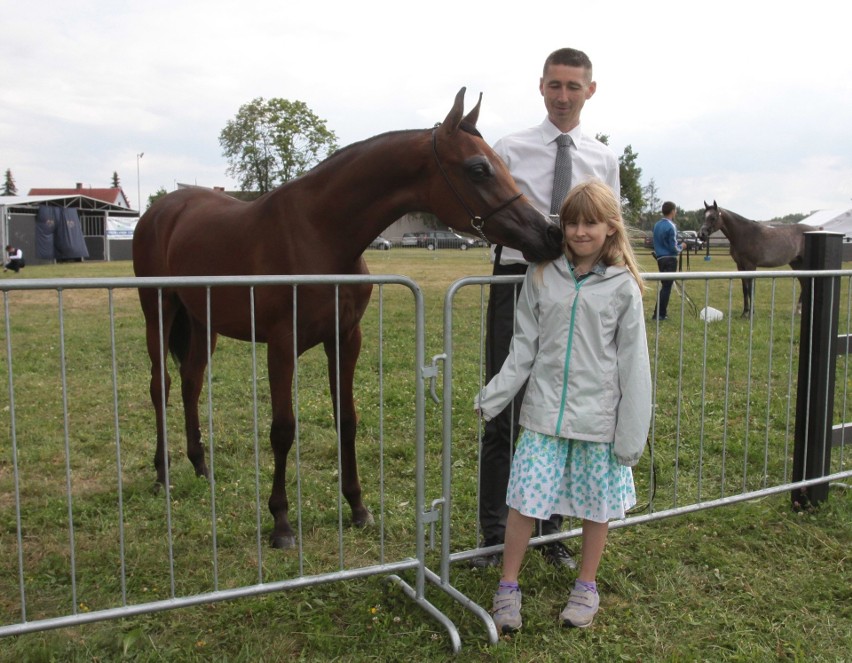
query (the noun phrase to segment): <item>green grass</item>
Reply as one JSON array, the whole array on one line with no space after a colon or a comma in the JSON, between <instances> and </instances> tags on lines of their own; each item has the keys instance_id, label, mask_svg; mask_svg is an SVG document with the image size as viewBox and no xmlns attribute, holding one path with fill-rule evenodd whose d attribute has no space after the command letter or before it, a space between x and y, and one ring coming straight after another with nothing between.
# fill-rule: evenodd
<instances>
[{"instance_id":1,"label":"green grass","mask_svg":"<svg viewBox=\"0 0 852 663\"><path fill-rule=\"evenodd\" d=\"M523 632L489 647L479 621L428 584L425 595L459 625L465 660L842 661L852 652L852 576L848 564L852 527L852 496L838 485L821 509L794 514L786 494L612 531L600 574L602 609L592 629L566 632L555 623L574 577L547 567L537 553L528 554L522 576L525 598ZM14 292L9 295L15 378L15 408L21 490L28 619L115 607L120 598L116 464L107 299L103 292L63 292L76 566L76 606L71 598L64 434L56 293ZM654 451L658 472L653 508L658 511L789 481L792 432L786 419L790 351L797 351L799 319L790 317L793 295L787 280L777 283L772 327L770 281L758 281L757 311L752 321L736 318L706 326L688 311L683 323L647 326L652 357L659 365ZM3 639L0 661L109 661L446 660L452 648L444 630L381 576ZM341 553L347 568L414 555L414 358L412 298L406 287L383 287L382 402L384 421L379 417L378 291L364 320L364 348L358 371L359 465L366 500L378 519L375 528L352 530L347 507L338 512L336 453L322 353L315 348L299 363L304 575L339 569ZM260 504L255 503L250 347L222 338L213 362L218 589L299 576L298 556L267 548L271 455L267 447L269 407L262 345L258 357ZM147 391L149 370L136 292L114 293L128 603L171 597L165 500L153 491L153 417ZM478 383L479 287L462 288L452 314L456 317L453 407L453 551L475 546L477 424L470 405ZM172 535L176 597L214 590L209 483L196 479L184 454L178 398L173 398L170 414ZM366 253L372 273L409 275L425 292L427 359L441 352L444 293L456 278L490 273L486 251L397 250ZM0 462L0 612L4 624L20 619L11 455L7 441ZM440 408L426 398L427 503L440 495ZM474 571L459 563L451 568L452 585L487 608L500 571ZM128 276L130 263L27 267L25 278ZM740 311L740 282L712 282L706 291L710 306ZM641 502L650 492L650 454L635 472ZM715 255L710 263L693 261L692 270L733 271L731 260ZM685 286L699 308L706 302L703 282ZM832 470L848 469L848 450L835 450ZM852 419L838 392L835 419ZM259 557L255 527L259 510L263 538ZM202 398L202 432L207 439L206 391ZM3 402L0 420L9 431L9 402ZM645 309L652 311L654 284L650 284ZM380 474L379 444L384 446L384 475ZM437 553L430 551L429 566L438 571ZM841 360L839 390L848 378ZM377 502L383 477L384 506ZM673 293L670 312L682 301ZM345 523L339 543L336 524Z\"/></svg>"}]
</instances>

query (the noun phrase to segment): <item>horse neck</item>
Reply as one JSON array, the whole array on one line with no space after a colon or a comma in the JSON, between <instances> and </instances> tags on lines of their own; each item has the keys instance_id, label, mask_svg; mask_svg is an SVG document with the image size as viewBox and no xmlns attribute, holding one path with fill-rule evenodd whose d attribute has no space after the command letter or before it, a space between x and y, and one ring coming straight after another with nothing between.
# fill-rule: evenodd
<instances>
[{"instance_id":1,"label":"horse neck","mask_svg":"<svg viewBox=\"0 0 852 663\"><path fill-rule=\"evenodd\" d=\"M720 228L725 236L731 241L741 240L750 236L757 227L756 222L750 220L737 214L720 208L720 214L723 222Z\"/></svg>"},{"instance_id":2,"label":"horse neck","mask_svg":"<svg viewBox=\"0 0 852 663\"><path fill-rule=\"evenodd\" d=\"M422 176L429 155L429 130L411 130L386 133L346 147L297 180L273 193L271 202L291 205L293 192L304 194L297 196L297 204L301 206L300 215L310 219L312 224L322 225L325 230L351 239L348 243L363 248L392 223L406 213L417 211L429 212L426 193L427 179Z\"/></svg>"}]
</instances>

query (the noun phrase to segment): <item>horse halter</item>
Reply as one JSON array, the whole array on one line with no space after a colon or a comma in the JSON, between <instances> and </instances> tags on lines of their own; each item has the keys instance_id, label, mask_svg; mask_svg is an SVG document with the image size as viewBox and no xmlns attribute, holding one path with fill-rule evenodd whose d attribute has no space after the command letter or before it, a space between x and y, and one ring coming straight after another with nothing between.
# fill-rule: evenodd
<instances>
[{"instance_id":1,"label":"horse halter","mask_svg":"<svg viewBox=\"0 0 852 663\"><path fill-rule=\"evenodd\" d=\"M502 203L483 216L476 215L466 203L452 182L447 172L443 166L438 155L437 146L436 129L433 129L431 138L433 153L440 172L454 195L470 218L470 224L483 240L490 244L492 243L485 234L484 229L485 221L501 211L508 207L524 194L520 192Z\"/></svg>"}]
</instances>

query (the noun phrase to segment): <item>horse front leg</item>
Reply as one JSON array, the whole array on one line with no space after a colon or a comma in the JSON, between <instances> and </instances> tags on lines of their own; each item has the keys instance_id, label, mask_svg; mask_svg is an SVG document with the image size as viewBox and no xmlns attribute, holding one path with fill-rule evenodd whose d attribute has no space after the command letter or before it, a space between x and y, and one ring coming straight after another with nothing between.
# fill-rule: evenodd
<instances>
[{"instance_id":1,"label":"horse front leg","mask_svg":"<svg viewBox=\"0 0 852 663\"><path fill-rule=\"evenodd\" d=\"M753 312L753 296L754 280L752 279L743 278L742 280L743 302L744 300L742 318L746 318L751 316Z\"/></svg>"},{"instance_id":2,"label":"horse front leg","mask_svg":"<svg viewBox=\"0 0 852 663\"><path fill-rule=\"evenodd\" d=\"M354 374L361 347L362 338L360 326L355 325L348 334L342 335L340 342L339 358L340 372L337 371L338 355L334 342L326 342L324 346L328 361L329 384L336 421L340 430L341 484L342 493L350 506L354 525L361 527L375 523L371 513L362 503L362 492L358 475L356 447L357 419L354 396Z\"/></svg>"},{"instance_id":3,"label":"horse front leg","mask_svg":"<svg viewBox=\"0 0 852 663\"><path fill-rule=\"evenodd\" d=\"M270 430L270 442L273 454L274 469L272 486L267 506L273 518L273 529L270 539L271 547L281 549L295 548L296 540L288 518L289 504L286 489L286 468L287 458L295 437L295 418L292 403L292 382L294 367L294 360L292 348L281 347L271 340L268 345L268 367L272 413L272 422Z\"/></svg>"}]
</instances>

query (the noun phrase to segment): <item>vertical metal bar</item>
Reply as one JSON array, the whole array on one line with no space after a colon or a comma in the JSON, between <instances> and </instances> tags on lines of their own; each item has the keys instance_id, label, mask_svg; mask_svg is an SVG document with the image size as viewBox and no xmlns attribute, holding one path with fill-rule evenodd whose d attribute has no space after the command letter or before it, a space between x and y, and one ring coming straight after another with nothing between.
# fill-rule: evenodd
<instances>
[{"instance_id":1,"label":"vertical metal bar","mask_svg":"<svg viewBox=\"0 0 852 663\"><path fill-rule=\"evenodd\" d=\"M168 441L167 418L166 369L166 362L167 348L164 333L163 306L163 290L159 287L158 292L159 357L160 369L162 420L165 484L164 488L167 528L167 537L169 564L170 588L170 597L175 599L174 543L172 523L170 483L170 457Z\"/></svg>"},{"instance_id":2,"label":"vertical metal bar","mask_svg":"<svg viewBox=\"0 0 852 663\"><path fill-rule=\"evenodd\" d=\"M724 388L723 431L720 486L721 490L720 497L724 497L726 492L726 469L727 453L728 431L728 422L730 382L730 377L732 326L733 280L729 280L728 295L727 337Z\"/></svg>"},{"instance_id":3,"label":"vertical metal bar","mask_svg":"<svg viewBox=\"0 0 852 663\"><path fill-rule=\"evenodd\" d=\"M795 331L796 309L791 307L790 317L788 357L788 367L787 371L788 379L787 386L786 409L785 434L784 443L784 460L783 481L787 482L790 475L789 459L790 455L789 447L790 439L790 432L791 414L793 410L792 404L793 364L795 353ZM792 279L793 287L793 297L792 301L798 301L796 294L796 279Z\"/></svg>"},{"instance_id":4,"label":"vertical metal bar","mask_svg":"<svg viewBox=\"0 0 852 663\"><path fill-rule=\"evenodd\" d=\"M251 379L252 401L253 444L254 456L255 494L256 541L258 565L258 582L263 584L263 556L261 503L260 498L260 464L259 431L258 396L257 383L258 379L257 362L256 320L255 313L255 289L253 285L249 290L251 323Z\"/></svg>"},{"instance_id":5,"label":"vertical metal bar","mask_svg":"<svg viewBox=\"0 0 852 663\"><path fill-rule=\"evenodd\" d=\"M696 502L702 502L704 470L704 452L706 413L706 404L708 343L709 327L710 323L705 315L703 334L702 363L700 415L699 448L697 492ZM706 311L709 306L709 279L705 281L705 288L704 307Z\"/></svg>"},{"instance_id":6,"label":"vertical metal bar","mask_svg":"<svg viewBox=\"0 0 852 663\"><path fill-rule=\"evenodd\" d=\"M748 323L747 366L745 404L744 437L743 440L743 468L742 491L746 492L747 488L748 468L748 460L750 441L750 427L751 397L753 362L754 334L754 320L755 316L754 303L756 299L757 283L757 279L750 280L751 295L751 308Z\"/></svg>"},{"instance_id":7,"label":"vertical metal bar","mask_svg":"<svg viewBox=\"0 0 852 663\"><path fill-rule=\"evenodd\" d=\"M216 494L213 413L213 387L212 374L213 370L212 359L213 352L212 345L212 336L211 289L208 285L205 290L206 319L207 387L208 451L208 460L211 520L212 555L213 575L213 585L214 591L219 591L219 583L217 523Z\"/></svg>"},{"instance_id":8,"label":"vertical metal bar","mask_svg":"<svg viewBox=\"0 0 852 663\"><path fill-rule=\"evenodd\" d=\"M384 313L384 285L380 284L378 290L378 378L379 400L379 425L378 429L379 439L379 487L380 491L379 520L379 537L380 541L379 560L380 565L385 563L385 472L384 459L385 455L384 444L384 421L385 415L384 404L384 355L383 351L384 335L383 317Z\"/></svg>"},{"instance_id":9,"label":"vertical metal bar","mask_svg":"<svg viewBox=\"0 0 852 663\"><path fill-rule=\"evenodd\" d=\"M763 477L762 486L766 488L768 481L769 455L770 442L769 437L771 422L772 388L773 349L774 347L774 328L776 292L776 279L772 279L771 284L770 310L769 321L770 325L769 330L768 355L766 385L767 392L766 403L765 433L764 440Z\"/></svg>"},{"instance_id":10,"label":"vertical metal bar","mask_svg":"<svg viewBox=\"0 0 852 663\"><path fill-rule=\"evenodd\" d=\"M845 330L846 339L844 347L843 372L844 383L841 412L841 422L847 422L847 417L849 374L850 357L849 346L850 325L852 325L852 278L847 278L847 300L846 304L847 310ZM844 459L846 435L846 426L842 427L840 437L839 466L844 467Z\"/></svg>"},{"instance_id":11,"label":"vertical metal bar","mask_svg":"<svg viewBox=\"0 0 852 663\"><path fill-rule=\"evenodd\" d=\"M299 408L299 373L298 332L298 284L293 284L292 334L293 340L293 380L292 405L295 419L294 424L294 442L296 457L297 516L299 575L304 575L304 560L302 502L301 461L300 421Z\"/></svg>"},{"instance_id":12,"label":"vertical metal bar","mask_svg":"<svg viewBox=\"0 0 852 663\"><path fill-rule=\"evenodd\" d=\"M71 475L70 446L68 395L64 321L63 289L57 291L58 296L60 363L63 416L63 432L65 452L65 470L67 511L69 534L70 560L70 573L72 596L72 614L77 614L78 605L76 581L76 551L73 512L72 485Z\"/></svg>"},{"instance_id":13,"label":"vertical metal bar","mask_svg":"<svg viewBox=\"0 0 852 663\"><path fill-rule=\"evenodd\" d=\"M485 296L485 284L480 284L479 293L479 328L478 359L477 394L481 393L484 386L485 370L485 345L486 323L487 300ZM477 445L476 482L476 504L478 509L481 499L482 454L483 418L477 416L476 423L477 427L476 434ZM482 540L482 530L478 511L475 520L475 539L477 548Z\"/></svg>"},{"instance_id":14,"label":"vertical metal bar","mask_svg":"<svg viewBox=\"0 0 852 663\"><path fill-rule=\"evenodd\" d=\"M26 591L24 577L24 565L21 508L16 419L12 346L9 301L9 293L4 291L5 334L6 342L8 380L9 396L10 426L16 521L16 535L18 559L18 579L21 608L21 622L27 622L26 599Z\"/></svg>"},{"instance_id":15,"label":"vertical metal bar","mask_svg":"<svg viewBox=\"0 0 852 663\"><path fill-rule=\"evenodd\" d=\"M123 485L120 426L119 419L119 401L118 396L116 339L115 332L115 312L113 296L113 289L108 289L108 303L110 326L111 365L112 373L113 401L113 409L116 453L118 517L120 561L120 580L122 600L122 606L126 606L127 602L126 587L125 533L124 524Z\"/></svg>"},{"instance_id":16,"label":"vertical metal bar","mask_svg":"<svg viewBox=\"0 0 852 663\"><path fill-rule=\"evenodd\" d=\"M340 365L340 315L339 284L335 284L334 289L335 333L335 352L334 356L335 368L335 384L331 387L335 390L332 396L334 398L336 415L335 419L336 427L337 449L338 489L337 493L339 566L341 570L345 567L343 530L343 519L342 476L343 472L342 461L342 437L341 414ZM326 360L331 361L330 356Z\"/></svg>"}]
</instances>

